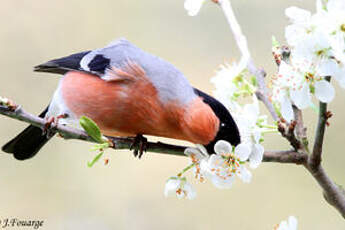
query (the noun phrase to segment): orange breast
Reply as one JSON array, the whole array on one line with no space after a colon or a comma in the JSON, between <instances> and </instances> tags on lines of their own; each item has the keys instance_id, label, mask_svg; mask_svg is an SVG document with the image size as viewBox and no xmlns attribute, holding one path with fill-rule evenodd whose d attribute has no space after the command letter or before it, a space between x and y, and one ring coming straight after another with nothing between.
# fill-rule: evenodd
<instances>
[{"instance_id":1,"label":"orange breast","mask_svg":"<svg viewBox=\"0 0 345 230\"><path fill-rule=\"evenodd\" d=\"M142 79L134 81L105 81L96 76L89 74L77 72L69 72L64 77L61 84L62 96L68 108L78 117L84 115L89 117L97 123L104 134L112 136L134 136L137 134L144 134L179 139L190 141L195 143L206 144L213 140L218 129L219 122L210 107L203 103L200 98L196 98L190 105L182 106L177 102L171 102L167 105L160 102L157 92L155 88L148 79Z\"/></svg>"}]
</instances>

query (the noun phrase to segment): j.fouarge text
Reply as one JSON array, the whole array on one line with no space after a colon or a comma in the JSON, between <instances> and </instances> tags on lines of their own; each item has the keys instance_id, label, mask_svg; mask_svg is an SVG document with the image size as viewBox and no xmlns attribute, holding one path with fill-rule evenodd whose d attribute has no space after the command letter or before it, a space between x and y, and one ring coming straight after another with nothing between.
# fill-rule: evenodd
<instances>
[{"instance_id":1,"label":"j.fouarge text","mask_svg":"<svg viewBox=\"0 0 345 230\"><path fill-rule=\"evenodd\" d=\"M31 227L33 229L38 229L43 226L44 221L42 220L23 219L13 218L2 218L4 219L0 219L0 228L4 228L2 229L9 228L13 228L17 229L23 227L21 228L26 228L26 229Z\"/></svg>"}]
</instances>

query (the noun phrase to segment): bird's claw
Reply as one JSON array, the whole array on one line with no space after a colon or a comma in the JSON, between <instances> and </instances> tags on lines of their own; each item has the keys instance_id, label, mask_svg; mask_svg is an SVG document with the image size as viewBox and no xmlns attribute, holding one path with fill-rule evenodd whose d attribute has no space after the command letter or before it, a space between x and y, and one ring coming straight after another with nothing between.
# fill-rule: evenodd
<instances>
[{"instance_id":1,"label":"bird's claw","mask_svg":"<svg viewBox=\"0 0 345 230\"><path fill-rule=\"evenodd\" d=\"M147 138L146 138L140 134L139 134L134 138L133 142L130 147L130 151L131 150L135 149L134 150L133 152L135 157L139 156L137 157L140 159L142 157L143 153L147 151Z\"/></svg>"},{"instance_id":2,"label":"bird's claw","mask_svg":"<svg viewBox=\"0 0 345 230\"><path fill-rule=\"evenodd\" d=\"M55 135L56 132L52 130L58 125L59 119L67 118L69 116L66 114L62 114L55 117L47 117L43 119L45 119L45 123L43 128L42 135L46 135L47 137L51 137Z\"/></svg>"}]
</instances>

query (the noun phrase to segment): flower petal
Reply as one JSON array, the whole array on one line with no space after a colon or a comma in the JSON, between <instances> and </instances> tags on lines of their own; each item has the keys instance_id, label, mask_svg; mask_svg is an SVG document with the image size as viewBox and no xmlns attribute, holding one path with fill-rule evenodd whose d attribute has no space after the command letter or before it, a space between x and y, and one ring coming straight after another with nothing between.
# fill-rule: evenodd
<instances>
[{"instance_id":1,"label":"flower petal","mask_svg":"<svg viewBox=\"0 0 345 230\"><path fill-rule=\"evenodd\" d=\"M200 160L201 159L205 158L209 156L205 147L201 145L196 145L196 148L190 147L186 148L184 152L184 154L190 157L192 155L193 155L198 159Z\"/></svg>"},{"instance_id":2,"label":"flower petal","mask_svg":"<svg viewBox=\"0 0 345 230\"><path fill-rule=\"evenodd\" d=\"M217 176L213 176L211 179L212 182L214 186L220 189L229 189L231 188L233 183L235 179L235 177L234 176L228 177L225 179L221 178Z\"/></svg>"},{"instance_id":3,"label":"flower petal","mask_svg":"<svg viewBox=\"0 0 345 230\"><path fill-rule=\"evenodd\" d=\"M297 230L298 221L297 221L296 217L292 216L289 216L288 221L289 229L292 230Z\"/></svg>"},{"instance_id":4,"label":"flower petal","mask_svg":"<svg viewBox=\"0 0 345 230\"><path fill-rule=\"evenodd\" d=\"M185 149L184 152L185 155L190 156L194 154L196 156L198 156L200 153L198 149L197 148L189 147Z\"/></svg>"},{"instance_id":5,"label":"flower petal","mask_svg":"<svg viewBox=\"0 0 345 230\"><path fill-rule=\"evenodd\" d=\"M333 77L336 79L342 88L345 88L345 66L340 67L342 68L338 68L338 69L334 75Z\"/></svg>"},{"instance_id":6,"label":"flower petal","mask_svg":"<svg viewBox=\"0 0 345 230\"><path fill-rule=\"evenodd\" d=\"M237 176L245 183L250 183L252 176L251 172L245 167L242 165L239 169L237 173Z\"/></svg>"},{"instance_id":7,"label":"flower petal","mask_svg":"<svg viewBox=\"0 0 345 230\"><path fill-rule=\"evenodd\" d=\"M311 18L311 14L309 11L296 7L293 6L286 9L285 12L286 16L293 22L291 23L302 24L303 24L307 22Z\"/></svg>"},{"instance_id":8,"label":"flower petal","mask_svg":"<svg viewBox=\"0 0 345 230\"><path fill-rule=\"evenodd\" d=\"M278 225L280 226L276 229L279 230L290 230L288 226L288 225L287 221L283 221Z\"/></svg>"},{"instance_id":9,"label":"flower petal","mask_svg":"<svg viewBox=\"0 0 345 230\"><path fill-rule=\"evenodd\" d=\"M244 115L246 120L251 124L249 125L254 125L257 121L258 117L260 113L259 109L259 105L257 97L256 98L255 93L252 98L253 98L253 102L252 104L248 104L244 105L243 110L243 115Z\"/></svg>"},{"instance_id":10,"label":"flower petal","mask_svg":"<svg viewBox=\"0 0 345 230\"><path fill-rule=\"evenodd\" d=\"M175 195L176 193L177 188L180 186L180 180L174 178L170 178L166 183L165 185L164 194L166 197Z\"/></svg>"},{"instance_id":11,"label":"flower petal","mask_svg":"<svg viewBox=\"0 0 345 230\"><path fill-rule=\"evenodd\" d=\"M208 179L211 178L211 173L208 161L209 161L209 159L205 159L207 158L201 160L199 166L200 164L200 174L204 176L204 177Z\"/></svg>"},{"instance_id":12,"label":"flower petal","mask_svg":"<svg viewBox=\"0 0 345 230\"><path fill-rule=\"evenodd\" d=\"M249 144L243 143L240 144L235 147L235 155L241 160L239 161L244 161L248 160L248 158L251 152L251 148L250 148Z\"/></svg>"},{"instance_id":13,"label":"flower petal","mask_svg":"<svg viewBox=\"0 0 345 230\"><path fill-rule=\"evenodd\" d=\"M335 95L335 91L333 87L329 82L325 80L322 80L315 83L315 95L321 102L328 103L332 101Z\"/></svg>"},{"instance_id":14,"label":"flower petal","mask_svg":"<svg viewBox=\"0 0 345 230\"><path fill-rule=\"evenodd\" d=\"M345 2L341 0L329 0L327 3L327 10L331 12L332 11L345 11Z\"/></svg>"},{"instance_id":15,"label":"flower petal","mask_svg":"<svg viewBox=\"0 0 345 230\"><path fill-rule=\"evenodd\" d=\"M193 186L188 182L186 182L183 187L183 189L186 193L186 198L190 200L195 199L196 195L196 192Z\"/></svg>"},{"instance_id":16,"label":"flower petal","mask_svg":"<svg viewBox=\"0 0 345 230\"><path fill-rule=\"evenodd\" d=\"M189 16L196 16L200 10L204 1L205 0L185 0L184 5L185 10L187 10Z\"/></svg>"},{"instance_id":17,"label":"flower petal","mask_svg":"<svg viewBox=\"0 0 345 230\"><path fill-rule=\"evenodd\" d=\"M230 143L226 141L222 140L219 140L215 145L214 147L215 153L219 155L222 154L227 153L231 153L232 151L232 147Z\"/></svg>"},{"instance_id":18,"label":"flower petal","mask_svg":"<svg viewBox=\"0 0 345 230\"><path fill-rule=\"evenodd\" d=\"M280 103L281 105L281 113L283 117L287 122L291 122L294 118L294 116L291 102L287 97L283 97L285 98L282 98Z\"/></svg>"},{"instance_id":19,"label":"flower petal","mask_svg":"<svg viewBox=\"0 0 345 230\"><path fill-rule=\"evenodd\" d=\"M209 155L206 148L202 145L198 144L196 146L200 151L204 157L208 157Z\"/></svg>"},{"instance_id":20,"label":"flower petal","mask_svg":"<svg viewBox=\"0 0 345 230\"><path fill-rule=\"evenodd\" d=\"M200 173L206 178L210 180L212 180L212 178L214 175L214 169L218 167L219 162L225 161L224 160L220 155L212 154L209 158L205 158L200 161Z\"/></svg>"},{"instance_id":21,"label":"flower petal","mask_svg":"<svg viewBox=\"0 0 345 230\"><path fill-rule=\"evenodd\" d=\"M252 132L252 135L254 139L255 143L259 143L261 138L262 137L260 128L256 127L255 127Z\"/></svg>"},{"instance_id":22,"label":"flower petal","mask_svg":"<svg viewBox=\"0 0 345 230\"><path fill-rule=\"evenodd\" d=\"M316 8L318 13L325 11L324 10L323 1L321 0L316 0Z\"/></svg>"},{"instance_id":23,"label":"flower petal","mask_svg":"<svg viewBox=\"0 0 345 230\"><path fill-rule=\"evenodd\" d=\"M324 59L326 60L322 60L320 64L318 66L317 70L317 74L321 76L322 77L329 76L333 76L336 72L338 68L337 64L334 60L330 59Z\"/></svg>"},{"instance_id":24,"label":"flower petal","mask_svg":"<svg viewBox=\"0 0 345 230\"><path fill-rule=\"evenodd\" d=\"M296 106L300 109L304 109L310 106L311 104L311 98L310 94L309 85L305 83L306 84L303 84L302 88L298 90L290 90L290 95L292 100Z\"/></svg>"},{"instance_id":25,"label":"flower petal","mask_svg":"<svg viewBox=\"0 0 345 230\"><path fill-rule=\"evenodd\" d=\"M249 158L250 166L252 168L257 168L261 163L263 159L264 149L264 147L263 146L259 144L255 144L253 147L252 152Z\"/></svg>"},{"instance_id":26,"label":"flower petal","mask_svg":"<svg viewBox=\"0 0 345 230\"><path fill-rule=\"evenodd\" d=\"M303 39L302 35L304 35L305 30L302 26L294 24L290 25L288 25L285 29L285 37L287 41L290 46L294 46L298 44L299 41Z\"/></svg>"}]
</instances>

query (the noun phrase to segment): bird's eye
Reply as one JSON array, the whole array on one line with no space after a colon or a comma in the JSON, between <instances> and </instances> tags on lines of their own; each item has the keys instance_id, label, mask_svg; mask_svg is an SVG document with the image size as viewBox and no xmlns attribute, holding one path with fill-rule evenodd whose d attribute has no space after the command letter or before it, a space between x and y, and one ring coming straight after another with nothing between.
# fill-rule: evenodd
<instances>
[{"instance_id":1,"label":"bird's eye","mask_svg":"<svg viewBox=\"0 0 345 230\"><path fill-rule=\"evenodd\" d=\"M221 123L221 127L225 127L225 123Z\"/></svg>"}]
</instances>

